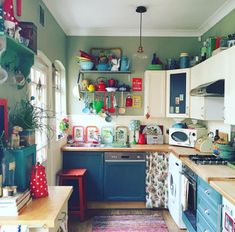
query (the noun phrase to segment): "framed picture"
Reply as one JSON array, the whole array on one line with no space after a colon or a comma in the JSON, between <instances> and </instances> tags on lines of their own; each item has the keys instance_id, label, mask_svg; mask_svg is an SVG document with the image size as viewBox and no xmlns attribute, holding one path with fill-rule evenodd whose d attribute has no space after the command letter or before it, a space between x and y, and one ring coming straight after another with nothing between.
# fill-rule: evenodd
<instances>
[{"instance_id":1,"label":"framed picture","mask_svg":"<svg viewBox=\"0 0 235 232\"><path fill-rule=\"evenodd\" d=\"M128 127L124 126L117 126L116 129L116 139L117 143L124 144L126 144L128 136Z\"/></svg>"},{"instance_id":2,"label":"framed picture","mask_svg":"<svg viewBox=\"0 0 235 232\"><path fill-rule=\"evenodd\" d=\"M74 141L79 142L84 142L85 133L84 128L83 126L74 126L73 129L73 137Z\"/></svg>"},{"instance_id":3,"label":"framed picture","mask_svg":"<svg viewBox=\"0 0 235 232\"><path fill-rule=\"evenodd\" d=\"M99 129L95 126L87 126L86 129L86 141L87 143L91 143L98 137Z\"/></svg>"},{"instance_id":4,"label":"framed picture","mask_svg":"<svg viewBox=\"0 0 235 232\"><path fill-rule=\"evenodd\" d=\"M108 63L110 58L115 58L120 59L122 55L122 51L121 48L91 48L90 53L91 55L94 59L96 64L98 64L100 62L104 63Z\"/></svg>"},{"instance_id":5,"label":"framed picture","mask_svg":"<svg viewBox=\"0 0 235 232\"><path fill-rule=\"evenodd\" d=\"M141 108L142 103L141 98L141 96L139 95L135 95L133 96L132 97L133 101L132 108Z\"/></svg>"},{"instance_id":6,"label":"framed picture","mask_svg":"<svg viewBox=\"0 0 235 232\"><path fill-rule=\"evenodd\" d=\"M132 78L132 91L142 91L142 78L134 77L136 78Z\"/></svg>"}]
</instances>

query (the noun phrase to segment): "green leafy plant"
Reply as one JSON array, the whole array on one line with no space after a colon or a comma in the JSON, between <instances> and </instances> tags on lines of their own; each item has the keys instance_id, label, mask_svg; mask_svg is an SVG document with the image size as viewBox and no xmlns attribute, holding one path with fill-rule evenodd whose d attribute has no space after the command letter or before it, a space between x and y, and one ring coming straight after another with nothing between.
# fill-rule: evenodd
<instances>
[{"instance_id":1,"label":"green leafy plant","mask_svg":"<svg viewBox=\"0 0 235 232\"><path fill-rule=\"evenodd\" d=\"M13 126L19 126L23 128L23 130L27 130L29 129L33 130L46 131L49 136L53 134L53 130L45 121L45 119L49 119L53 117L53 113L40 107L33 105L32 101L35 99L32 96L30 100L24 99L23 99L16 103L14 108L10 111L9 118L10 128L13 128Z\"/></svg>"}]
</instances>

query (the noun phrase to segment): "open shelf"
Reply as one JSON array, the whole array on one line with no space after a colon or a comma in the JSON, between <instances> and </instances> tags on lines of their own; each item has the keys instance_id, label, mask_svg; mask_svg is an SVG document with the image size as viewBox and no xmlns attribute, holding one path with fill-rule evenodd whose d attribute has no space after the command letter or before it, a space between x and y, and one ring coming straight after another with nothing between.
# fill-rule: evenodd
<instances>
[{"instance_id":1,"label":"open shelf","mask_svg":"<svg viewBox=\"0 0 235 232\"><path fill-rule=\"evenodd\" d=\"M91 70L86 70L88 71L84 70L80 70L80 73L89 73L100 74L98 73L107 74L131 74L131 71L105 71Z\"/></svg>"}]
</instances>

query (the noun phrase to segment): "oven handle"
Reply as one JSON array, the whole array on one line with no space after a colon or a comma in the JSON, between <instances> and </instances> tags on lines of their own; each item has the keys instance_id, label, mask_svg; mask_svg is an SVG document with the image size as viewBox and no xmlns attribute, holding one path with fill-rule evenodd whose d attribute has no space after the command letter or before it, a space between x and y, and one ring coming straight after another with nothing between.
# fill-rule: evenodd
<instances>
[{"instance_id":1,"label":"oven handle","mask_svg":"<svg viewBox=\"0 0 235 232\"><path fill-rule=\"evenodd\" d=\"M194 190L196 190L196 182L189 176L184 172L180 172L180 174L184 175L188 180L191 185L193 186Z\"/></svg>"}]
</instances>

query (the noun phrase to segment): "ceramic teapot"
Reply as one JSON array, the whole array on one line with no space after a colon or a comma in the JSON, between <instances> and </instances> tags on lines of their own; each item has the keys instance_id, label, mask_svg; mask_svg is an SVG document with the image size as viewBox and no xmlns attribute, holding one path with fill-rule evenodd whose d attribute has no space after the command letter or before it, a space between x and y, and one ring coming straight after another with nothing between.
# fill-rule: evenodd
<instances>
[{"instance_id":1,"label":"ceramic teapot","mask_svg":"<svg viewBox=\"0 0 235 232\"><path fill-rule=\"evenodd\" d=\"M129 60L127 56L122 56L121 59L121 66L120 70L123 71L128 71L129 69L130 64Z\"/></svg>"},{"instance_id":2,"label":"ceramic teapot","mask_svg":"<svg viewBox=\"0 0 235 232\"><path fill-rule=\"evenodd\" d=\"M102 80L101 79L97 85L97 91L105 91L106 86L104 81Z\"/></svg>"},{"instance_id":3,"label":"ceramic teapot","mask_svg":"<svg viewBox=\"0 0 235 232\"><path fill-rule=\"evenodd\" d=\"M116 80L111 78L111 79L108 80L108 83L109 87L115 87L117 85L117 81Z\"/></svg>"}]
</instances>

